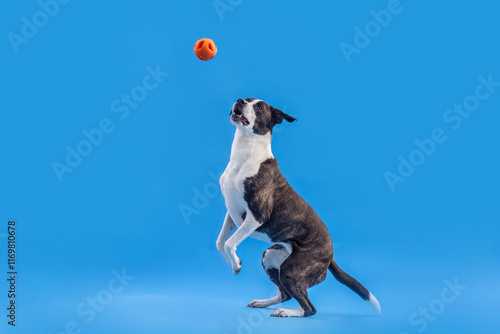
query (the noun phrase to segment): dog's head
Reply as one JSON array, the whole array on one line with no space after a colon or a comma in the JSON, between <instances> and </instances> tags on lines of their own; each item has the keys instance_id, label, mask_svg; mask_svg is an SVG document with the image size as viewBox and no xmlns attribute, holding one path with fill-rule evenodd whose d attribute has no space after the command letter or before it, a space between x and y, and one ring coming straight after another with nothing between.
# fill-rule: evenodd
<instances>
[{"instance_id":1,"label":"dog's head","mask_svg":"<svg viewBox=\"0 0 500 334\"><path fill-rule=\"evenodd\" d=\"M273 107L261 100L253 98L249 98L245 99L238 99L234 104L230 114L232 123L239 128L257 135L264 135L271 131L272 134L272 130L275 125L280 123L284 120L291 122L295 121L296 119Z\"/></svg>"}]
</instances>

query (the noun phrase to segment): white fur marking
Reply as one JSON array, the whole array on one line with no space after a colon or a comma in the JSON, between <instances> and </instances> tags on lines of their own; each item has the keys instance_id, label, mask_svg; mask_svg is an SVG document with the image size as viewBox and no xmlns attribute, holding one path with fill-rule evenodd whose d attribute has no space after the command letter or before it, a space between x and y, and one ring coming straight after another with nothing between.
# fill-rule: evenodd
<instances>
[{"instance_id":1,"label":"white fur marking","mask_svg":"<svg viewBox=\"0 0 500 334\"><path fill-rule=\"evenodd\" d=\"M239 227L243 222L242 215L249 212L248 206L244 198L244 181L248 178L255 176L257 174L262 162L274 157L271 150L271 137L270 133L263 135L256 135L238 127L236 131L234 140L232 145L230 162L220 179L221 191L224 197L226 206L229 213L236 226ZM261 233L257 232L251 236L264 241L270 241L268 237Z\"/></svg>"},{"instance_id":2,"label":"white fur marking","mask_svg":"<svg viewBox=\"0 0 500 334\"><path fill-rule=\"evenodd\" d=\"M296 309L287 309L279 308L271 314L271 316L280 317L303 317L304 315L304 311L302 308Z\"/></svg>"},{"instance_id":3,"label":"white fur marking","mask_svg":"<svg viewBox=\"0 0 500 334\"><path fill-rule=\"evenodd\" d=\"M268 268L272 268L279 269L281 265L289 256L292 252L292 248L290 244L288 243L279 243L285 247L284 249L280 249L278 250L274 249L270 249L266 250L263 261L266 271Z\"/></svg>"},{"instance_id":4,"label":"white fur marking","mask_svg":"<svg viewBox=\"0 0 500 334\"><path fill-rule=\"evenodd\" d=\"M370 293L369 297L368 302L380 315L381 313L381 308L379 303L377 299Z\"/></svg>"}]
</instances>

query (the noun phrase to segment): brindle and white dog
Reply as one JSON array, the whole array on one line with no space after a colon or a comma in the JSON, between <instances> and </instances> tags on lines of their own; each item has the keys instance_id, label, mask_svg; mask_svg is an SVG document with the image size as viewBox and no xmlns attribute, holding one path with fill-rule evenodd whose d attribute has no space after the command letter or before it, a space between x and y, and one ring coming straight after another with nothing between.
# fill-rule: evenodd
<instances>
[{"instance_id":1,"label":"brindle and white dog","mask_svg":"<svg viewBox=\"0 0 500 334\"><path fill-rule=\"evenodd\" d=\"M287 317L303 317L313 315L317 312L308 297L306 289L325 280L328 268L337 280L347 286L372 305L375 310L380 313L380 305L376 298L360 283L340 269L333 258L333 247L328 229L313 209L292 188L281 173L271 150L272 128L283 121L292 122L297 120L296 119L256 98L238 99L231 111L231 122L237 127L231 151L230 161L219 181L227 209L227 213L217 243L217 248L232 269L234 275L241 271L241 262L236 253L237 246L248 236L274 244L263 253L262 264L269 278L277 286L277 296L266 300L255 300L249 303L249 307L263 308L295 298L301 307L295 310L278 308L270 316ZM234 234L230 236L235 227L238 227Z\"/></svg>"}]
</instances>

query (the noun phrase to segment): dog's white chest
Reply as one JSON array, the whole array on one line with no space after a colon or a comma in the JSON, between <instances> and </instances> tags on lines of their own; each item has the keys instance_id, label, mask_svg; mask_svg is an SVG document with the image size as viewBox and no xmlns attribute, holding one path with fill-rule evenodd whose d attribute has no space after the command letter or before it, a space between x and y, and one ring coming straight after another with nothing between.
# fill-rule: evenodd
<instances>
[{"instance_id":1,"label":"dog's white chest","mask_svg":"<svg viewBox=\"0 0 500 334\"><path fill-rule=\"evenodd\" d=\"M253 176L258 172L258 168L248 166L242 170L233 170L230 163L226 171L221 177L221 191L224 197L227 210L233 221L238 228L243 224L243 214L251 214L248 210L248 204L245 200L244 195L245 192L244 187L244 183L247 178ZM250 236L255 239L267 242L271 242L271 240L267 234L254 231Z\"/></svg>"},{"instance_id":2,"label":"dog's white chest","mask_svg":"<svg viewBox=\"0 0 500 334\"><path fill-rule=\"evenodd\" d=\"M237 130L232 148L231 159L225 171L220 179L221 191L225 200L226 207L232 219L237 227L240 227L243 222L242 216L245 214L249 215L248 203L245 200L245 181L258 173L262 162L273 157L270 147L270 136L257 136L247 137L242 133ZM266 241L270 240L267 236L255 231L251 236L254 238Z\"/></svg>"},{"instance_id":3,"label":"dog's white chest","mask_svg":"<svg viewBox=\"0 0 500 334\"><path fill-rule=\"evenodd\" d=\"M221 178L221 191L225 199L226 206L233 220L238 227L241 225L242 221L241 216L248 211L248 205L244 198L245 194L245 186L244 184L246 179L256 175L258 171L260 164L252 163L248 162L241 165L234 162L230 162Z\"/></svg>"}]
</instances>

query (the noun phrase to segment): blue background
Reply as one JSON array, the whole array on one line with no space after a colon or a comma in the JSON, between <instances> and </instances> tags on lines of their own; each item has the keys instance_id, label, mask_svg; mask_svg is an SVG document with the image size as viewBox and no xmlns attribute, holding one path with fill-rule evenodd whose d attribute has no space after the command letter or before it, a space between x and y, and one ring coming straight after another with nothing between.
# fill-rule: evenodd
<instances>
[{"instance_id":1,"label":"blue background","mask_svg":"<svg viewBox=\"0 0 500 334\"><path fill-rule=\"evenodd\" d=\"M17 333L64 333L67 323L74 321L82 333L303 333L307 330L317 333L494 333L499 329L498 308L500 271L498 158L500 90L494 92L455 130L442 118L445 111L474 93L480 76L500 82L499 5L489 1L461 2L401 1L399 13L347 62L339 44L343 42L354 45L355 27L363 29L373 18L369 11L387 9L388 1L278 2L259 0L234 1L220 17L212 1L130 1L124 2L70 1L15 53L7 34L21 34L23 16L31 20L42 9L36 0L0 3L1 98L0 103L1 180L0 217L5 232L8 219L17 220L18 257ZM221 173L228 161L234 129L227 115L235 99L258 97L296 117L298 122L278 127L273 140L273 151L287 180L320 214L332 234L338 264L370 289L383 306L379 317L365 302L329 275L326 281L310 290L310 297L319 313L308 319L277 319L268 316L274 309L256 310L244 307L249 301L274 296L274 288L260 266L261 254L269 245L249 238L237 248L243 263L241 275L235 277L214 246L226 211L212 174ZM384 176L385 171L397 172L400 154L407 159L417 147L413 140L429 138L434 128L442 128L448 138L392 192ZM60 183L52 166L53 162L65 163L67 144L74 149L85 138L81 131L94 129L107 117L115 127ZM110 108L113 101L142 83L149 66L170 74L123 120ZM116 269L135 277L87 323L76 307L106 289ZM455 280L468 287L432 319L413 323L408 319L422 307L438 307L442 289ZM195 58L192 45L202 37L213 38L219 49L215 58L205 63ZM6 323L7 281L1 279L1 332L15 332ZM6 258L6 233L0 235L2 253ZM194 211L186 218L180 211L188 206ZM296 308L295 300L283 307Z\"/></svg>"}]
</instances>

